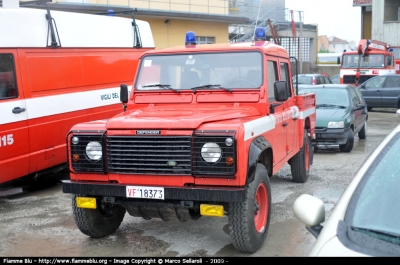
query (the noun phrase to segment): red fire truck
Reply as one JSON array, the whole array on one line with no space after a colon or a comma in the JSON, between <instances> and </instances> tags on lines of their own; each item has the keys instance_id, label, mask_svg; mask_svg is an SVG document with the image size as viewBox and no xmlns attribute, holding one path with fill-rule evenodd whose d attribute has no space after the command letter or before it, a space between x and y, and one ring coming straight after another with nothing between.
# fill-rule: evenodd
<instances>
[{"instance_id":1,"label":"red fire truck","mask_svg":"<svg viewBox=\"0 0 400 265\"><path fill-rule=\"evenodd\" d=\"M372 77L380 75L393 74L395 73L395 62L392 50L386 43L374 40L362 39L360 41L356 51L344 51L342 57L340 72L340 83L345 84L359 85Z\"/></svg>"},{"instance_id":2,"label":"red fire truck","mask_svg":"<svg viewBox=\"0 0 400 265\"><path fill-rule=\"evenodd\" d=\"M394 58L395 62L395 66L396 74L400 74L400 46L393 46L389 47L393 50Z\"/></svg>"},{"instance_id":3,"label":"red fire truck","mask_svg":"<svg viewBox=\"0 0 400 265\"><path fill-rule=\"evenodd\" d=\"M97 238L107 236L118 229L126 212L133 216L146 219L159 218L165 221L176 218L183 222L203 216L223 217L226 213L229 217L230 231L233 244L239 251L254 252L260 248L266 237L271 217L271 191L269 177L277 173L286 163L290 163L293 181L299 183L307 182L314 152L309 137L315 134L315 94L296 95L291 78L292 74L289 55L283 47L265 41L265 31L257 27L255 42L227 44L196 45L194 32L187 32L185 46L147 52L140 58L140 64L130 94L125 84L121 85L121 99L125 111L110 119L77 124L73 126L67 137L67 153L71 180L63 181L63 192L73 194L73 214L78 228L86 235Z\"/></svg>"},{"instance_id":4,"label":"red fire truck","mask_svg":"<svg viewBox=\"0 0 400 265\"><path fill-rule=\"evenodd\" d=\"M109 118L121 112L119 96L120 84L132 80L138 64L138 58L145 51L154 50L154 42L148 22L127 18L73 13L34 8L19 7L18 1L3 0L0 10L0 183L0 189L9 189L15 180L32 179L66 168L66 149L65 136L73 125L80 122Z\"/></svg>"}]
</instances>

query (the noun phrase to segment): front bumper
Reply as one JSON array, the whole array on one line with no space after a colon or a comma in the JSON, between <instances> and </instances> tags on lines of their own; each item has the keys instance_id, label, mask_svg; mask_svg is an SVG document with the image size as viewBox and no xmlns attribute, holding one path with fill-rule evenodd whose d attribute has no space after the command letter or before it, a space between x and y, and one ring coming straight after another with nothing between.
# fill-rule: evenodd
<instances>
[{"instance_id":1,"label":"front bumper","mask_svg":"<svg viewBox=\"0 0 400 265\"><path fill-rule=\"evenodd\" d=\"M164 187L164 201L192 201L215 202L241 202L245 200L245 189L243 188L206 187ZM63 191L65 193L79 194L87 196L106 197L115 197L132 200L138 200L134 198L127 198L126 193L126 187L129 185L107 183L103 184L90 182L75 182L68 180L62 181Z\"/></svg>"},{"instance_id":2,"label":"front bumper","mask_svg":"<svg viewBox=\"0 0 400 265\"><path fill-rule=\"evenodd\" d=\"M350 128L336 129L329 129L325 128L323 129L315 129L315 139L311 140L313 145L341 145L346 143L348 138L349 131L351 130Z\"/></svg>"}]
</instances>

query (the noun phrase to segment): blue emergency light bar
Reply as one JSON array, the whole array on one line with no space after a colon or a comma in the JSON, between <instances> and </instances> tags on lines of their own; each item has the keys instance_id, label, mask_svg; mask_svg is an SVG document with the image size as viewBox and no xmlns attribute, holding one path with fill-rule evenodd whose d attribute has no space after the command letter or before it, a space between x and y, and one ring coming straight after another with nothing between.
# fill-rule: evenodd
<instances>
[{"instance_id":1,"label":"blue emergency light bar","mask_svg":"<svg viewBox=\"0 0 400 265\"><path fill-rule=\"evenodd\" d=\"M255 30L254 40L257 41L264 41L266 40L266 36L265 29L262 27L257 27Z\"/></svg>"},{"instance_id":2,"label":"blue emergency light bar","mask_svg":"<svg viewBox=\"0 0 400 265\"><path fill-rule=\"evenodd\" d=\"M114 14L114 10L110 9L111 10L107 10L107 14L108 12L107 16L113 16L111 17L116 16Z\"/></svg>"},{"instance_id":3,"label":"blue emergency light bar","mask_svg":"<svg viewBox=\"0 0 400 265\"><path fill-rule=\"evenodd\" d=\"M191 45L196 45L196 37L194 32L192 31L188 31L186 34L185 40L185 44L186 46Z\"/></svg>"}]
</instances>

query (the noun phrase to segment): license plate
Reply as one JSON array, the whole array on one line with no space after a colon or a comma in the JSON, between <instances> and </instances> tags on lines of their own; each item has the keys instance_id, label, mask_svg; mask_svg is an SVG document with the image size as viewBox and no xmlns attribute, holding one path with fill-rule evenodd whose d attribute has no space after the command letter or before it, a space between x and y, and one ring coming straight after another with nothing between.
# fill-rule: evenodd
<instances>
[{"instance_id":1,"label":"license plate","mask_svg":"<svg viewBox=\"0 0 400 265\"><path fill-rule=\"evenodd\" d=\"M131 198L138 198L151 199L155 199L164 200L164 188L162 187L156 187L136 186L126 186L126 197Z\"/></svg>"}]
</instances>

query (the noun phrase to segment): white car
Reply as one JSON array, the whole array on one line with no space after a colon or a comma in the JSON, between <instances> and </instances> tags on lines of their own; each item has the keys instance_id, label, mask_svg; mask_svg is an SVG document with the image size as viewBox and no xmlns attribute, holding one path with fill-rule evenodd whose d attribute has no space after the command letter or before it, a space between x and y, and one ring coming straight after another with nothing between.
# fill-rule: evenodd
<instances>
[{"instance_id":1,"label":"white car","mask_svg":"<svg viewBox=\"0 0 400 265\"><path fill-rule=\"evenodd\" d=\"M325 211L323 202L319 199L310 195L304 194L297 198L292 207L295 215L317 239L308 256L400 256L400 134L400 125L398 125L381 143L370 155L359 169L339 200L325 224ZM400 117L400 109L396 113Z\"/></svg>"}]
</instances>

